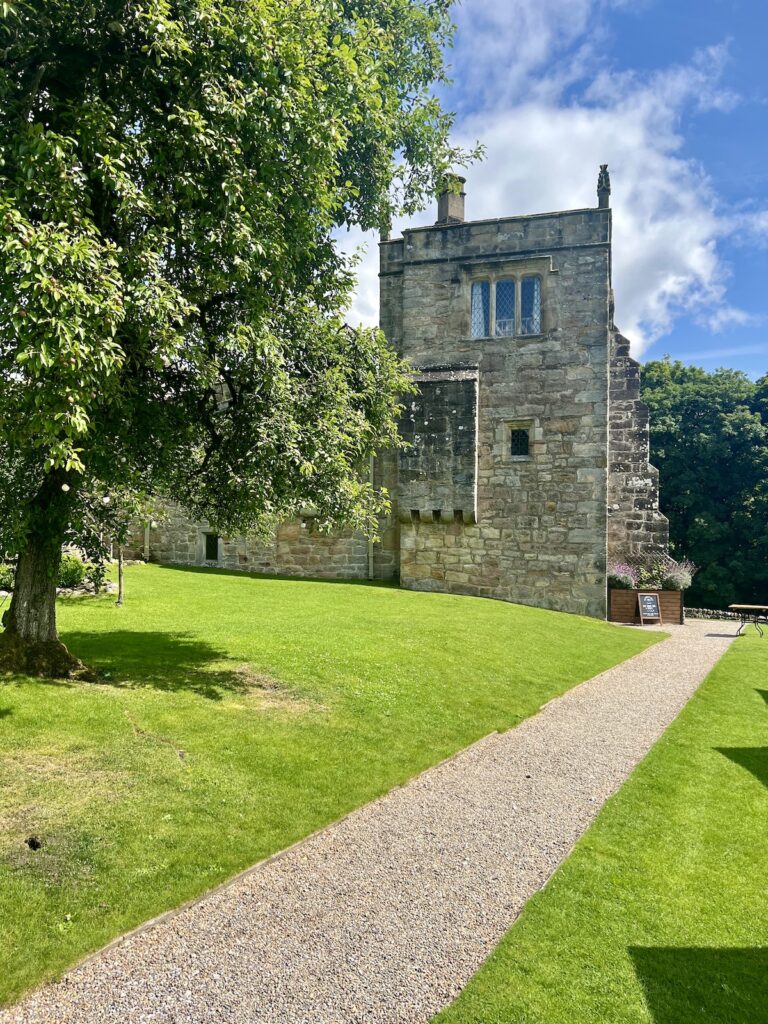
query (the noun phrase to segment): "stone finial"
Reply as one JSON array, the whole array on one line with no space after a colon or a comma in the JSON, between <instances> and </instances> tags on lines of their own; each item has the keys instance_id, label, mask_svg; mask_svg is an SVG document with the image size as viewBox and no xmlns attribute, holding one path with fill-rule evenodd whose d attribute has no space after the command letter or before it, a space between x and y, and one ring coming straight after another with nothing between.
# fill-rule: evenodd
<instances>
[{"instance_id":1,"label":"stone finial","mask_svg":"<svg viewBox=\"0 0 768 1024\"><path fill-rule=\"evenodd\" d=\"M466 194L463 187L467 179L457 174L446 175L444 187L438 197L438 215L437 224L452 224L463 223L465 219L465 200Z\"/></svg>"},{"instance_id":2,"label":"stone finial","mask_svg":"<svg viewBox=\"0 0 768 1024\"><path fill-rule=\"evenodd\" d=\"M609 173L607 164L601 164L597 187L598 203L598 208L608 208L610 203L611 186Z\"/></svg>"}]
</instances>

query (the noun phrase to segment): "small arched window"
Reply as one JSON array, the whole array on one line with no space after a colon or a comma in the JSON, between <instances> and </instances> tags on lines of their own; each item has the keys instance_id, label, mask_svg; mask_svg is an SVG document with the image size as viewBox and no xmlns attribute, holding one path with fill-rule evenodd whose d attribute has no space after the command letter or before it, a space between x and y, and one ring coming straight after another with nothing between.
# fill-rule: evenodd
<instances>
[{"instance_id":1,"label":"small arched window","mask_svg":"<svg viewBox=\"0 0 768 1024\"><path fill-rule=\"evenodd\" d=\"M525 335L537 335L541 333L541 278L537 276L529 276L523 278L521 282L521 325L520 334Z\"/></svg>"}]
</instances>

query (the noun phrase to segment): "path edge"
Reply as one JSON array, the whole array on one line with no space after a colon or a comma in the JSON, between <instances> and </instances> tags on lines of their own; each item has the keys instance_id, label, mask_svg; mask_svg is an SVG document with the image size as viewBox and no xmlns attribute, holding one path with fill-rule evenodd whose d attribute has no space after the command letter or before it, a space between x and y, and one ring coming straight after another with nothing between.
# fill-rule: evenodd
<instances>
[{"instance_id":1,"label":"path edge","mask_svg":"<svg viewBox=\"0 0 768 1024\"><path fill-rule=\"evenodd\" d=\"M444 767L475 748L490 742L499 735L499 730L493 730L452 754L393 787L372 800L351 809L340 817L299 839L293 843L258 861L210 889L178 906L165 911L119 935L50 979L22 994L20 998L0 1009L10 1009L21 1002L33 992L48 985L62 983L67 976L132 939L178 917L201 903L233 886L307 844L338 826L364 807L369 807L387 799L390 795L409 786L428 773Z\"/></svg>"},{"instance_id":2,"label":"path edge","mask_svg":"<svg viewBox=\"0 0 768 1024\"><path fill-rule=\"evenodd\" d=\"M603 676L610 668L586 679L554 697L501 733L497 730L493 730L452 754L393 787L372 800L351 809L340 817L299 839L293 843L258 861L220 883L176 907L171 908L129 929L48 979L21 994L18 999L0 1008L9 1010L20 1004L32 993L47 986L64 983L68 976L131 940L191 910L204 901L221 893L335 828L362 809L383 801L393 794L413 784L423 776L450 764L474 749L492 741L497 737L512 731L529 719L534 718L546 708L562 699L565 695ZM673 634L660 630L661 636L658 642L617 663L613 668L633 661L667 640Z\"/></svg>"}]
</instances>

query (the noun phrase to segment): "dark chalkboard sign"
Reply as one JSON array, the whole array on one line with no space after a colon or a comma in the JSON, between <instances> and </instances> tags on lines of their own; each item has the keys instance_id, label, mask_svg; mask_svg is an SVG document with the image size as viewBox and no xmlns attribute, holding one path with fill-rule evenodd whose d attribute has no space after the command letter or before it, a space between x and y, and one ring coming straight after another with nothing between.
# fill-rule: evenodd
<instances>
[{"instance_id":1,"label":"dark chalkboard sign","mask_svg":"<svg viewBox=\"0 0 768 1024\"><path fill-rule=\"evenodd\" d=\"M644 624L646 620L650 620L662 622L659 595L655 593L638 593L639 612L641 624Z\"/></svg>"}]
</instances>

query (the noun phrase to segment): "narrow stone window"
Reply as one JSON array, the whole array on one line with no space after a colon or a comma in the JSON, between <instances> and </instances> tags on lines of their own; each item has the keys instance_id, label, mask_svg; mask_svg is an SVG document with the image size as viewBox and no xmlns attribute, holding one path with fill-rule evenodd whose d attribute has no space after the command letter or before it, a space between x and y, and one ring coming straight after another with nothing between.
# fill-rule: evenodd
<instances>
[{"instance_id":1,"label":"narrow stone window","mask_svg":"<svg viewBox=\"0 0 768 1024\"><path fill-rule=\"evenodd\" d=\"M530 454L530 432L528 428L514 428L510 431L511 451L512 457L528 457Z\"/></svg>"},{"instance_id":2,"label":"narrow stone window","mask_svg":"<svg viewBox=\"0 0 768 1024\"><path fill-rule=\"evenodd\" d=\"M515 332L515 295L516 283L514 279L503 279L496 282L495 305L495 336L512 336Z\"/></svg>"},{"instance_id":3,"label":"narrow stone window","mask_svg":"<svg viewBox=\"0 0 768 1024\"><path fill-rule=\"evenodd\" d=\"M521 335L537 335L541 333L541 279L538 275L522 278L521 287Z\"/></svg>"},{"instance_id":4,"label":"narrow stone window","mask_svg":"<svg viewBox=\"0 0 768 1024\"><path fill-rule=\"evenodd\" d=\"M205 561L218 561L219 555L219 538L218 534L208 533L205 536Z\"/></svg>"},{"instance_id":5,"label":"narrow stone window","mask_svg":"<svg viewBox=\"0 0 768 1024\"><path fill-rule=\"evenodd\" d=\"M478 281L472 283L471 296L471 329L472 337L487 337L490 333L490 281Z\"/></svg>"}]
</instances>

